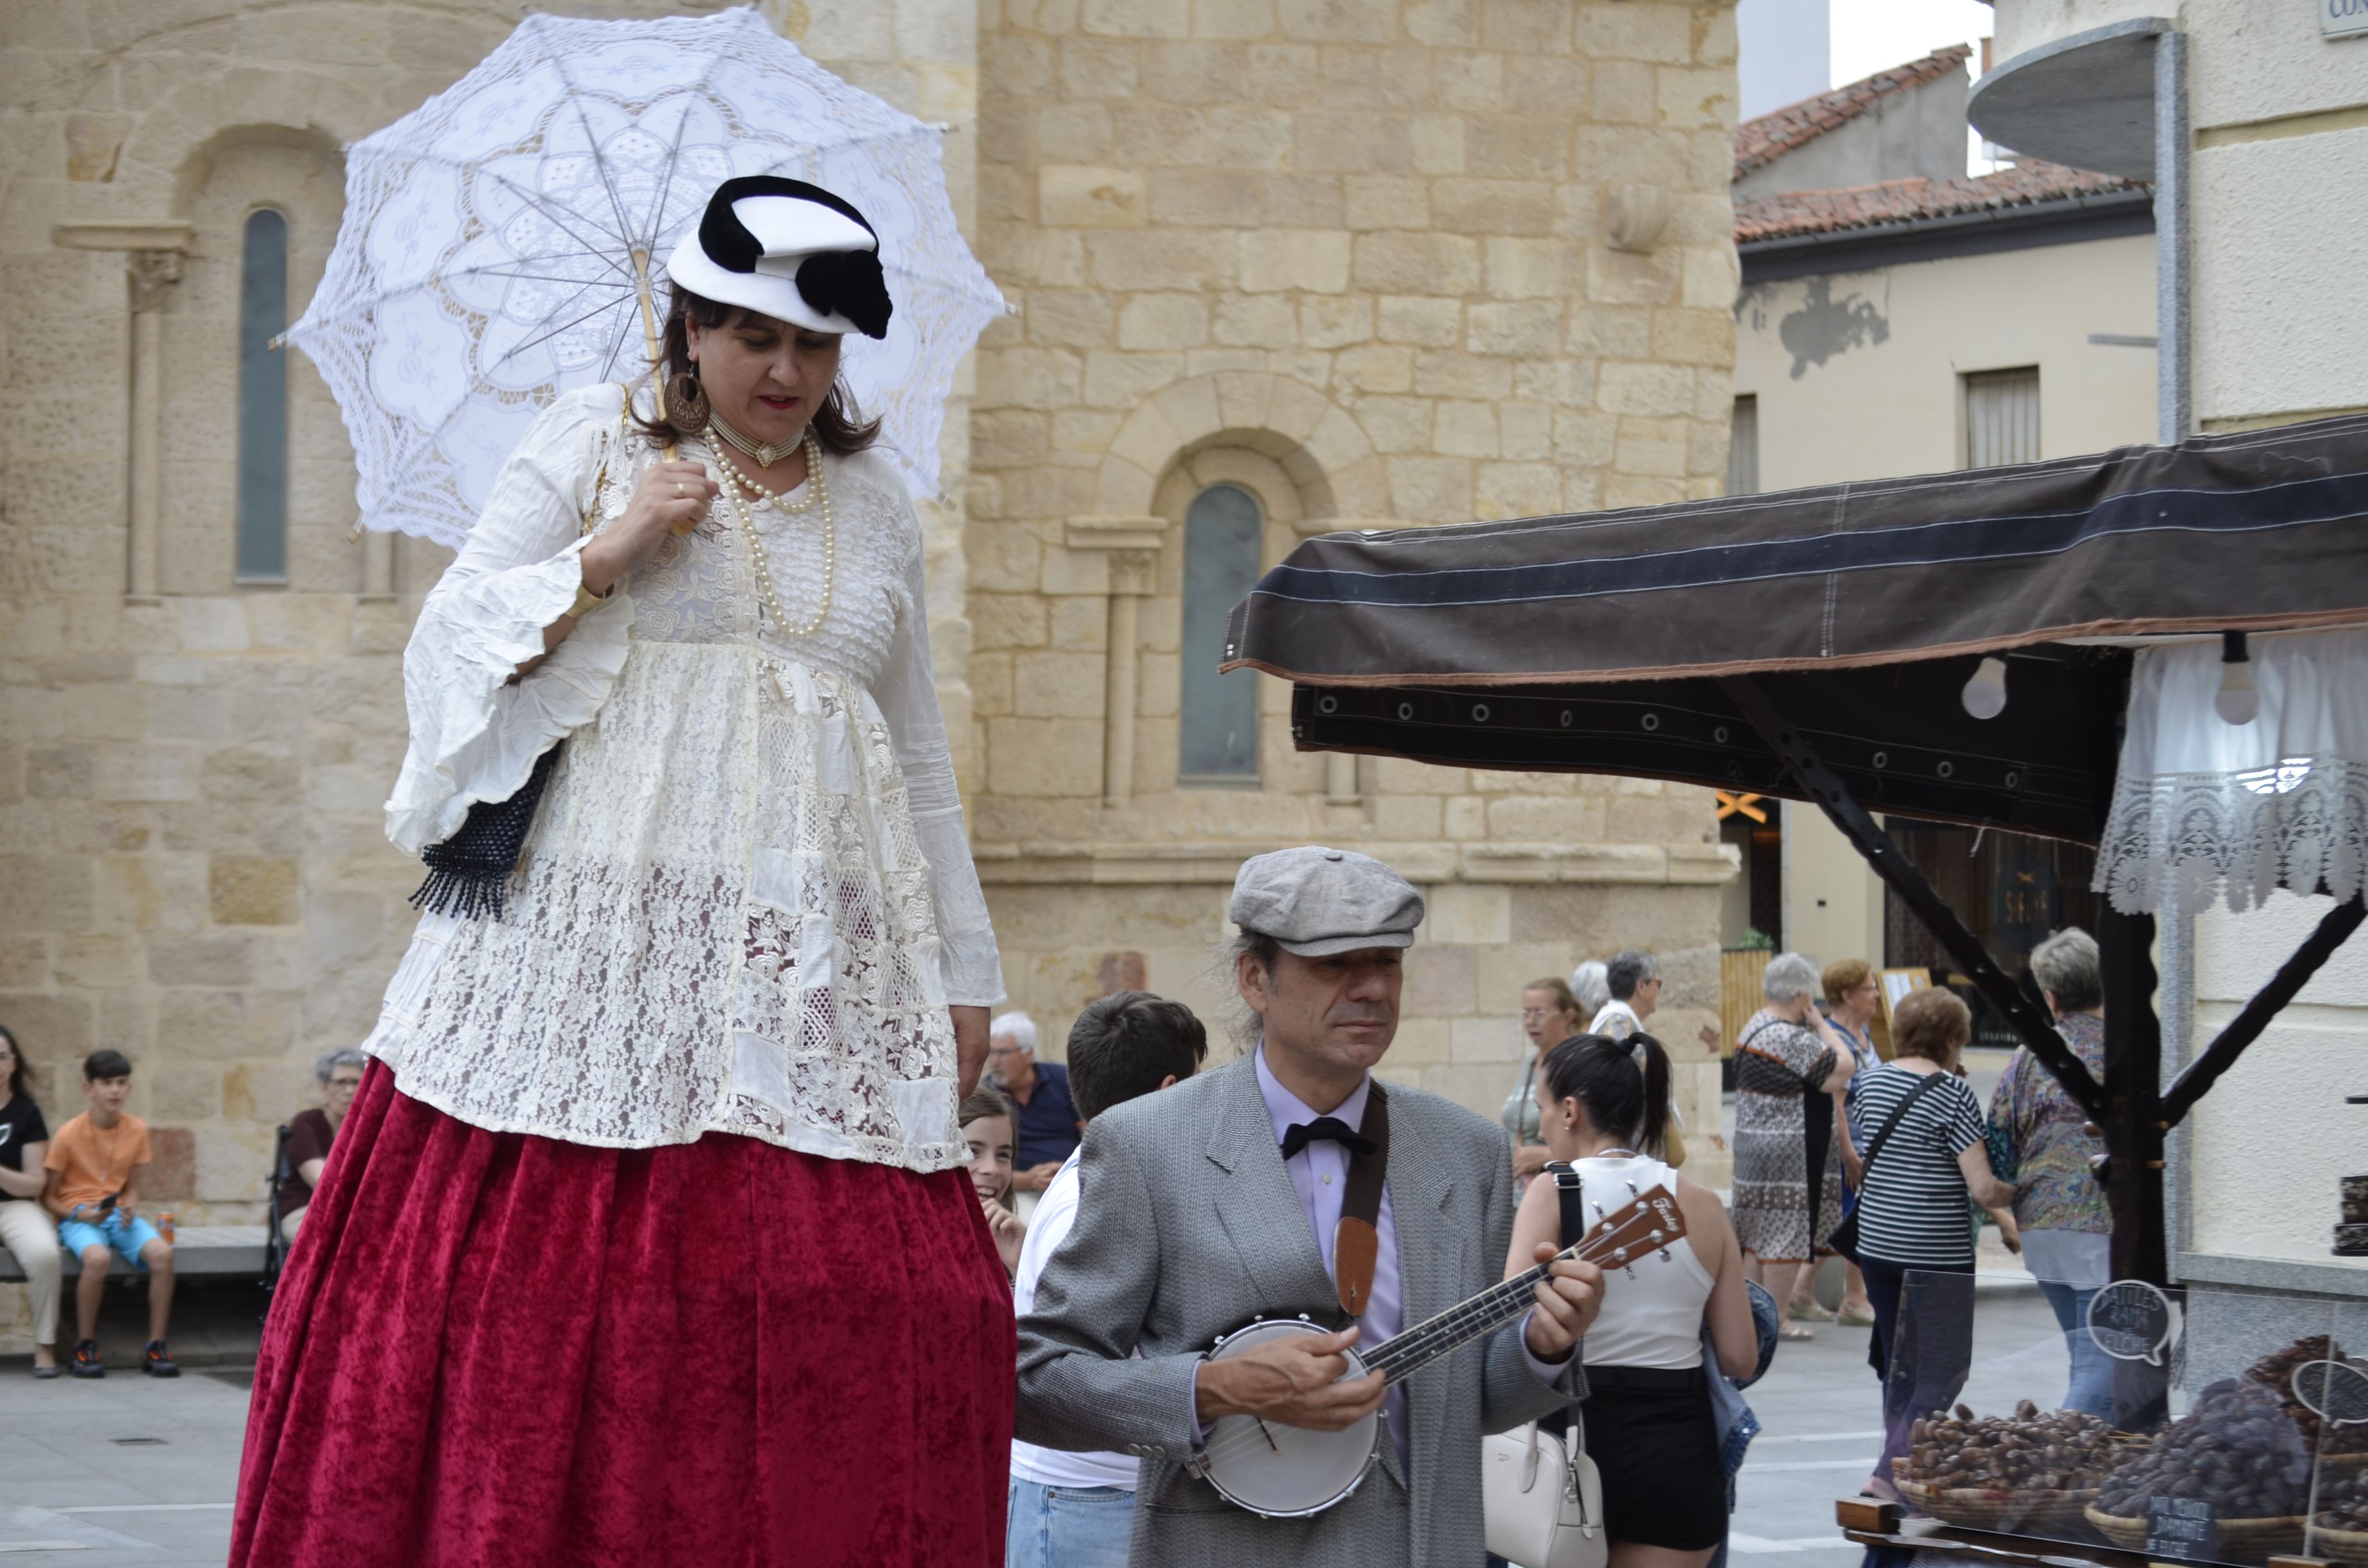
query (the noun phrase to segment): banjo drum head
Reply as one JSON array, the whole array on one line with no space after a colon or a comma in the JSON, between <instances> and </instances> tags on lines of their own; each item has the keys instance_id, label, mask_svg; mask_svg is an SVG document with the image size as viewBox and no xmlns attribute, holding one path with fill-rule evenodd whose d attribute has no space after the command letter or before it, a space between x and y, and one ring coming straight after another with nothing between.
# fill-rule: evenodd
<instances>
[{"instance_id":1,"label":"banjo drum head","mask_svg":"<svg viewBox=\"0 0 2368 1568\"><path fill-rule=\"evenodd\" d=\"M1308 1431L1247 1416L1222 1416L1209 1430L1203 1450L1208 1460L1207 1479L1229 1502L1262 1516L1282 1517L1312 1515L1330 1507L1353 1492L1378 1454L1378 1412L1338 1432ZM1213 1360L1225 1358L1288 1334L1320 1334L1327 1331L1301 1320L1270 1320L1251 1324L1231 1335L1210 1357ZM1350 1377L1367 1370L1353 1349L1344 1353L1351 1364Z\"/></svg>"}]
</instances>

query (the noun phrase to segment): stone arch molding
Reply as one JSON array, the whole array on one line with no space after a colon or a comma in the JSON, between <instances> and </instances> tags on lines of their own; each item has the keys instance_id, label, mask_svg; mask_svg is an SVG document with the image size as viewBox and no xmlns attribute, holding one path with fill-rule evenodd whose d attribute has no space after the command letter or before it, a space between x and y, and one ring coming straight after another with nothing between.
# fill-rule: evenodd
<instances>
[{"instance_id":1,"label":"stone arch molding","mask_svg":"<svg viewBox=\"0 0 2368 1568\"><path fill-rule=\"evenodd\" d=\"M1386 514L1386 477L1369 437L1354 417L1308 383L1269 372L1243 370L1205 374L1169 386L1139 405L1115 435L1098 472L1095 506L1101 516L1139 517L1154 516L1159 483L1178 463L1197 451L1219 445L1241 446L1276 460L1300 492L1303 528L1348 517L1381 517Z\"/></svg>"}]
</instances>

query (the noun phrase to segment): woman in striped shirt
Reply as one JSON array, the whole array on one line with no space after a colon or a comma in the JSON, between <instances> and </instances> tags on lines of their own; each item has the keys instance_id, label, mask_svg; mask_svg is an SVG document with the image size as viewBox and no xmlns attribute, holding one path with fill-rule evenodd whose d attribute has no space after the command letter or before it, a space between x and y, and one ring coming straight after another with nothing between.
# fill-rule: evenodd
<instances>
[{"instance_id":1,"label":"woman in striped shirt","mask_svg":"<svg viewBox=\"0 0 2368 1568\"><path fill-rule=\"evenodd\" d=\"M1850 1137L1842 1150L1849 1175L1858 1193L1859 1257L1876 1320L1869 1359L1884 1383L1885 1446L1867 1492L1892 1497L1890 1460L1905 1452L1914 1419L1949 1407L1964 1385L1971 1360L1974 1250L1967 1196L1995 1214L2010 1247L2019 1244L2011 1212L2014 1187L1995 1177L1987 1160L1983 1113L1977 1097L1957 1071L1972 1029L1969 1009L1952 992L1936 987L1913 992L1895 1007L1891 1028L1895 1059L1855 1078L1847 1093ZM1864 1157L1885 1124L1903 1105L1907 1108L1871 1164Z\"/></svg>"}]
</instances>

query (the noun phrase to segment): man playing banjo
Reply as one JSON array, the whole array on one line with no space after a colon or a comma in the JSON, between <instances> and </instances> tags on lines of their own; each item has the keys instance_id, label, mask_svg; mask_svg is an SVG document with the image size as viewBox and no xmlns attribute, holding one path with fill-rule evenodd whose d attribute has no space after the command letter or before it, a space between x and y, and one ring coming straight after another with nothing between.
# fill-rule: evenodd
<instances>
[{"instance_id":1,"label":"man playing banjo","mask_svg":"<svg viewBox=\"0 0 2368 1568\"><path fill-rule=\"evenodd\" d=\"M1512 1219L1512 1172L1497 1126L1442 1098L1372 1078L1397 1028L1402 957L1425 913L1422 896L1389 866L1356 853L1305 846L1257 857L1241 866L1231 901L1236 983L1262 1034L1251 1055L1095 1119L1086 1131L1080 1180L1091 1201L1041 1278L1034 1312L1020 1321L1018 1437L1049 1448L1121 1449L1143 1458L1132 1562L1180 1568L1289 1561L1294 1568L1477 1563L1484 1553L1480 1440L1585 1396L1577 1344L1600 1306L1600 1273L1573 1257L1554 1261L1526 1300L1499 1284ZM1494 1331L1449 1353L1434 1347L1449 1311L1495 1288Z\"/></svg>"}]
</instances>

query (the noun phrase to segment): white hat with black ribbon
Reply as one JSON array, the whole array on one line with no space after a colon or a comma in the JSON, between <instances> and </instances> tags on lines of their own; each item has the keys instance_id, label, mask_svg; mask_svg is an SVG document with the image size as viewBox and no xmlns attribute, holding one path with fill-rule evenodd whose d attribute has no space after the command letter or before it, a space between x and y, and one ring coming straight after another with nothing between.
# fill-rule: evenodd
<instances>
[{"instance_id":1,"label":"white hat with black ribbon","mask_svg":"<svg viewBox=\"0 0 2368 1568\"><path fill-rule=\"evenodd\" d=\"M852 205L817 186L780 176L751 176L727 180L716 189L697 229L685 235L667 261L667 275L677 286L719 303L734 305L815 332L884 336L893 310L879 258L877 233Z\"/></svg>"}]
</instances>

